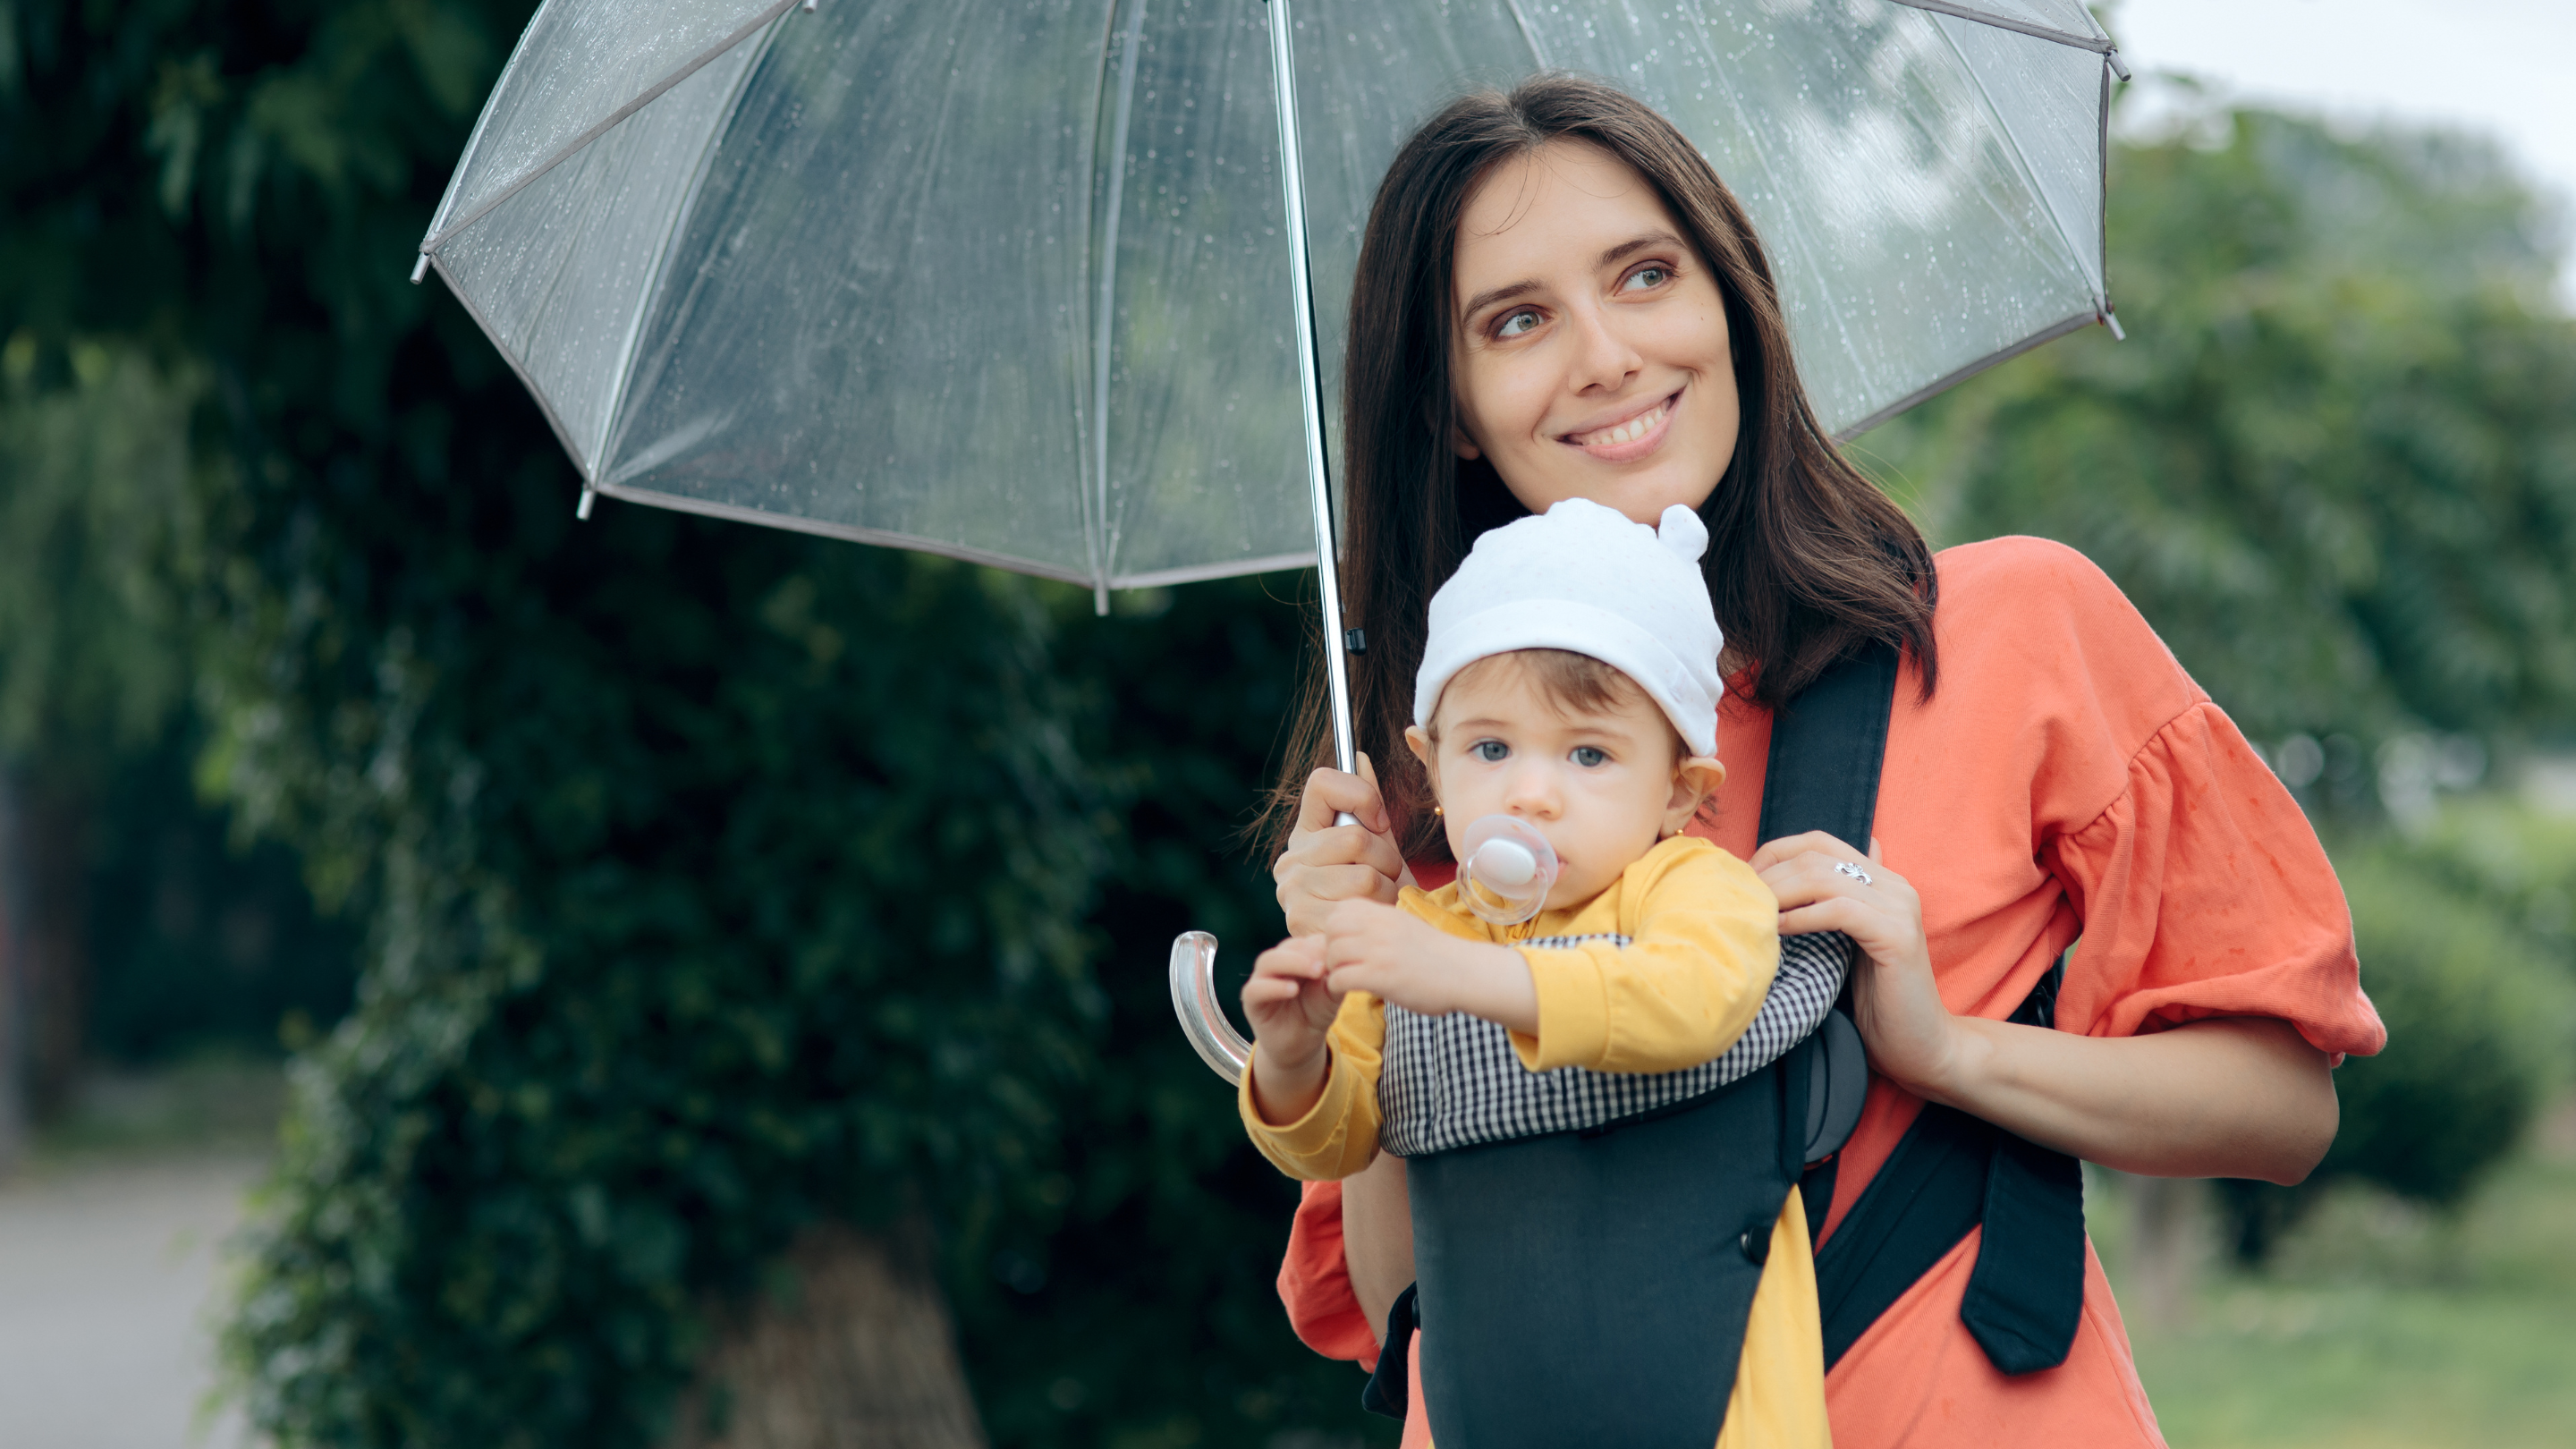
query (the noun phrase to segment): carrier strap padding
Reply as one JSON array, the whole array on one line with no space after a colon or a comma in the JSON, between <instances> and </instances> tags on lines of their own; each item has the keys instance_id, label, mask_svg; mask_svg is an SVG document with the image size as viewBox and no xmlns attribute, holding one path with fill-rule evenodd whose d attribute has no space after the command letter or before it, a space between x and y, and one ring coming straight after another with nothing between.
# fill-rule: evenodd
<instances>
[{"instance_id":1,"label":"carrier strap padding","mask_svg":"<svg viewBox=\"0 0 2576 1449\"><path fill-rule=\"evenodd\" d=\"M1927 1103L1879 1172L1817 1253L1818 1290L1829 1369L1904 1294L1982 1222L1984 1231L1960 1315L1995 1367L2009 1375L2055 1367L2066 1359L2081 1315L2085 1274L2081 1172L2076 1160L1945 1106ZM2009 1019L2018 1024L2049 1027L2065 963L2061 959ZM1830 1171L1809 1175L1830 1196Z\"/></svg>"},{"instance_id":2,"label":"carrier strap padding","mask_svg":"<svg viewBox=\"0 0 2576 1449\"><path fill-rule=\"evenodd\" d=\"M1869 847L1898 666L1897 650L1885 643L1875 643L1834 665L1774 714L1758 838L1762 842L1812 830L1826 831L1865 854Z\"/></svg>"}]
</instances>

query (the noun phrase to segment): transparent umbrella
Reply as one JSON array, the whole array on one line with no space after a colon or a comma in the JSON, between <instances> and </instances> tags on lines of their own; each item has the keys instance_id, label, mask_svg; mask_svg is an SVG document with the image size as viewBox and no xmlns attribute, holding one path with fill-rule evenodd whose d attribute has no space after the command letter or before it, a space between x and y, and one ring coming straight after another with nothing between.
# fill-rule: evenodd
<instances>
[{"instance_id":1,"label":"transparent umbrella","mask_svg":"<svg viewBox=\"0 0 2576 1449\"><path fill-rule=\"evenodd\" d=\"M2080 0L1294 0L1139 0L546 0L498 81L424 240L415 279L434 267L518 371L583 475L582 514L598 495L974 560L1109 591L1316 564L1340 758L1352 762L1328 481L1343 312L1369 199L1406 132L1457 91L1557 67L1608 77L1676 121L1738 193L1774 254L1801 371L1829 429L1852 435L2008 355L2111 315L2103 281L2103 165L2113 46ZM1212 941L1191 932L1173 950L1175 1005L1210 1066L1237 1076L1244 1048L1215 1006Z\"/></svg>"}]
</instances>

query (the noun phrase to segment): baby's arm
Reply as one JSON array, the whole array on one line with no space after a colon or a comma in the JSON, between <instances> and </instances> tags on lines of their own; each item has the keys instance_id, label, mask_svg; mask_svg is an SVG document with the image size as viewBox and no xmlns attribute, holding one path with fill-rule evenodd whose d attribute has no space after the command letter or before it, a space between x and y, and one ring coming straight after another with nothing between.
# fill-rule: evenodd
<instances>
[{"instance_id":1,"label":"baby's arm","mask_svg":"<svg viewBox=\"0 0 2576 1449\"><path fill-rule=\"evenodd\" d=\"M1678 852L1649 875L1618 888L1635 892L1633 912L1623 909L1622 930L1632 938L1624 949L1605 940L1560 948L1516 948L1527 961L1538 1001L1538 1029L1513 1038L1524 1066L1536 1071L1577 1064L1598 1071L1641 1073L1680 1070L1713 1060L1733 1045L1759 1011L1779 961L1776 898L1743 862L1712 848Z\"/></svg>"},{"instance_id":2,"label":"baby's arm","mask_svg":"<svg viewBox=\"0 0 2576 1449\"><path fill-rule=\"evenodd\" d=\"M1376 1155L1379 1126L1376 1089L1384 1030L1382 1009L1367 993L1336 991L1326 984L1321 939L1310 937L1289 940L1261 955L1241 997L1256 1039L1238 1095L1239 1112L1255 1145L1282 1171L1302 1180L1339 1180L1363 1169Z\"/></svg>"},{"instance_id":3,"label":"baby's arm","mask_svg":"<svg viewBox=\"0 0 2576 1449\"><path fill-rule=\"evenodd\" d=\"M1252 1103L1266 1125L1287 1125L1305 1116L1320 1098L1328 1065L1327 1041L1341 998L1327 987L1320 944L1311 938L1292 938L1261 954L1240 998L1255 1039Z\"/></svg>"},{"instance_id":4,"label":"baby's arm","mask_svg":"<svg viewBox=\"0 0 2576 1449\"><path fill-rule=\"evenodd\" d=\"M1512 948L1456 937L1401 909L1369 901L1348 901L1335 906L1326 919L1322 948L1333 991L1360 990L1424 1016L1463 1012L1526 1034L1538 1030L1538 1000L1528 964Z\"/></svg>"}]
</instances>

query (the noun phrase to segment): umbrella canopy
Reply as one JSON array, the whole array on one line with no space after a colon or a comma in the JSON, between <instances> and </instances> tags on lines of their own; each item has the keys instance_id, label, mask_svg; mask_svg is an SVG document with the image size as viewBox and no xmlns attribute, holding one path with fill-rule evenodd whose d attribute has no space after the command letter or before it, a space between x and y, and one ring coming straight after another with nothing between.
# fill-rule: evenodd
<instances>
[{"instance_id":1,"label":"umbrella canopy","mask_svg":"<svg viewBox=\"0 0 2576 1449\"><path fill-rule=\"evenodd\" d=\"M546 0L502 75L420 249L527 381L592 493L972 559L1109 590L1316 562L1269 17L1257 0L873 0ZM2081 0L1299 0L1292 49L1318 356L1337 359L1361 231L1378 180L1404 135L1456 91L1558 67L1607 77L1674 119L1742 198L1774 255L1802 372L1828 428L1851 434L2012 353L2110 314L2103 279L2102 188L2111 45ZM1327 365L1320 417L1337 416Z\"/></svg>"}]
</instances>

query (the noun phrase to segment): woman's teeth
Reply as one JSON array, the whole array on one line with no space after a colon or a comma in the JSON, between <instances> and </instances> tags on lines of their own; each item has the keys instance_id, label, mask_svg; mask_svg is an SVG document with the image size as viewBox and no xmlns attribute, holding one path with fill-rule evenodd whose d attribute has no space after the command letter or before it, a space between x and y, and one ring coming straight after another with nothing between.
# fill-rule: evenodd
<instances>
[{"instance_id":1,"label":"woman's teeth","mask_svg":"<svg viewBox=\"0 0 2576 1449\"><path fill-rule=\"evenodd\" d=\"M1586 434L1577 435L1573 440L1577 445L1586 447L1624 444L1642 438L1663 420L1671 406L1667 401L1620 425Z\"/></svg>"}]
</instances>

